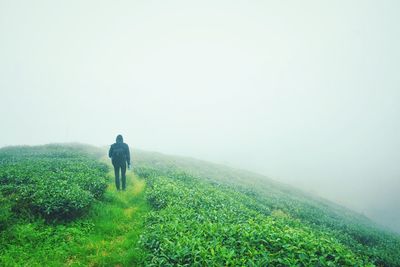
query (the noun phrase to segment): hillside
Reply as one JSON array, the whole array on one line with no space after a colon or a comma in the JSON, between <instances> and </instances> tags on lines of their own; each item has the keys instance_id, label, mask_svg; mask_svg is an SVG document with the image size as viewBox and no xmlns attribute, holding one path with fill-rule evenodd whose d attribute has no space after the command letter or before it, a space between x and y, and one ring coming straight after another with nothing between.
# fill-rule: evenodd
<instances>
[{"instance_id":1,"label":"hillside","mask_svg":"<svg viewBox=\"0 0 400 267\"><path fill-rule=\"evenodd\" d=\"M7 147L0 150L0 266L134 266L141 265L142 252L137 249L139 237L143 230L143 220L149 208L144 195L145 181L137 177L131 172L127 173L128 188L126 192L117 192L113 184L110 163L105 158L105 151L99 148L78 144Z\"/></svg>"},{"instance_id":2,"label":"hillside","mask_svg":"<svg viewBox=\"0 0 400 267\"><path fill-rule=\"evenodd\" d=\"M135 156L136 166L135 171L141 176L146 176L150 186L149 194L154 206L161 209L153 216L162 222L150 228L152 233L156 232L164 237L169 230L171 240L160 239L156 248L150 245L151 249L171 248L168 253L155 253L152 259L165 260L165 254L172 253L173 264L193 264L187 258L195 259L195 255L187 251L181 256L174 254L180 249L170 244L186 243L191 249L199 236L207 236L194 251L198 252L203 245L207 252L211 263L217 258L211 254L220 255L219 264L225 264L230 262L234 265L250 264L269 263L273 265L362 265L375 264L379 266L400 266L400 238L398 234L380 228L366 217L328 201L308 195L296 189L257 174L189 158L168 156L158 153L151 153L143 151L136 151ZM178 232L184 235L182 240L177 237L176 221L184 223ZM167 224L164 217L174 213ZM214 248L217 244L222 246L217 253ZM241 247L244 242L246 249Z\"/></svg>"},{"instance_id":3,"label":"hillside","mask_svg":"<svg viewBox=\"0 0 400 267\"><path fill-rule=\"evenodd\" d=\"M133 156L134 172L128 172L128 192L117 192L113 184L112 173L105 149L82 145L71 144L30 147L12 147L0 149L0 248L0 266L7 266L173 266L389 266L400 266L400 236L377 226L365 217L328 201L311 196L291 187L254 173L193 159L137 150L131 152Z\"/></svg>"}]
</instances>

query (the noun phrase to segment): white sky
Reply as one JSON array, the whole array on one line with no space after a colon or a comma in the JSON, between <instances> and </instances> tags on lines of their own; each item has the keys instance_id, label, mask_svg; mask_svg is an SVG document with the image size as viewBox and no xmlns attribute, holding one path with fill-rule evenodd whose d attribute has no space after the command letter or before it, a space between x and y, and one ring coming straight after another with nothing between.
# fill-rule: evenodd
<instances>
[{"instance_id":1,"label":"white sky","mask_svg":"<svg viewBox=\"0 0 400 267\"><path fill-rule=\"evenodd\" d=\"M390 1L161 1L16 1L0 0L0 146L19 144L34 144L75 141L100 145L112 143L118 133L123 134L127 143L133 147L195 157L249 169L318 194L362 212L387 225L400 229L400 121L400 1Z\"/></svg>"}]
</instances>

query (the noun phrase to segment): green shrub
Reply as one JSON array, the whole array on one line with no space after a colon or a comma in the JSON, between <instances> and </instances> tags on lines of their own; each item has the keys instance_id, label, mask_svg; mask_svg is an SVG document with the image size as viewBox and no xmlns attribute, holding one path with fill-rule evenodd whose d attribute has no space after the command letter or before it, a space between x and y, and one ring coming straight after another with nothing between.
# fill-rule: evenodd
<instances>
[{"instance_id":1,"label":"green shrub","mask_svg":"<svg viewBox=\"0 0 400 267\"><path fill-rule=\"evenodd\" d=\"M95 199L101 198L104 193L107 186L106 174L107 170L107 166L98 162L97 159L75 149L67 147L50 145L51 146L6 148L0 150L0 192L9 199L11 200L12 208L17 214L24 214L29 213L43 217L49 220L57 219L66 220L72 219L84 213Z\"/></svg>"},{"instance_id":2,"label":"green shrub","mask_svg":"<svg viewBox=\"0 0 400 267\"><path fill-rule=\"evenodd\" d=\"M230 229L234 226L246 229L251 218L261 218L258 223L268 225L273 220L275 225L280 226L273 231L281 234L282 224L290 227L289 235L296 235L302 237L288 247L283 245L290 242L278 235L276 240L267 244L282 245L281 250L286 251L292 248L301 249L303 240L312 247L306 249L316 253L301 253L297 255L286 254L287 258L269 254L263 250L251 250L251 254L242 257L250 259L245 263L235 262L239 265L256 266L265 264L257 255L263 251L265 258L272 266L301 265L322 266L343 265L348 266L353 261L355 266L374 264L378 266L400 266L400 235L381 228L364 216L328 201L318 198L254 173L233 169L223 166L187 158L167 156L162 154L139 151L136 155L135 172L140 176L146 178L148 187L148 199L154 210L147 220L146 231L143 235L142 244L151 253L145 264L164 265L190 262L195 265L229 265L219 258L218 264L214 260L219 255L214 247L218 244L231 244L225 259L231 258L238 260L242 252L232 244L247 249L253 246L262 248L263 244L254 244L242 236L226 233L226 239L220 239L221 229ZM208 235L208 222L212 226L214 235ZM296 264L290 260L301 262ZM190 246L191 242L198 245ZM265 236L261 239L268 241ZM199 264L204 259L208 260Z\"/></svg>"},{"instance_id":3,"label":"green shrub","mask_svg":"<svg viewBox=\"0 0 400 267\"><path fill-rule=\"evenodd\" d=\"M2 196L1 192L0 194L0 231L6 228L8 221L12 215L11 210L11 201L8 199Z\"/></svg>"},{"instance_id":4,"label":"green shrub","mask_svg":"<svg viewBox=\"0 0 400 267\"><path fill-rule=\"evenodd\" d=\"M165 266L181 265L188 266L334 266L364 266L369 264L368 260L352 252L349 248L342 244L332 235L326 232L316 230L304 224L300 220L292 218L281 210L272 212L271 217L259 211L254 200L247 195L228 187L204 182L189 175L180 173L176 174L172 173L168 176L160 176L148 175L152 181L147 193L148 200L155 210L147 217L146 228L141 240L141 244L149 253L144 265Z\"/></svg>"}]
</instances>

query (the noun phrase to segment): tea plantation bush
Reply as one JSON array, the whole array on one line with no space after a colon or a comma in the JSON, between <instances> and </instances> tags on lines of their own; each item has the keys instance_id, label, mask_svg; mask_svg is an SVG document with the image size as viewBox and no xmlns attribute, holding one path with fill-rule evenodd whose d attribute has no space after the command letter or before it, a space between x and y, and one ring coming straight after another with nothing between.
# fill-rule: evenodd
<instances>
[{"instance_id":1,"label":"tea plantation bush","mask_svg":"<svg viewBox=\"0 0 400 267\"><path fill-rule=\"evenodd\" d=\"M158 176L154 170L142 168L138 168L136 172L143 177L147 177L148 189L147 197L154 210L147 218L145 231L141 240L141 244L149 253L146 259L145 266L269 266L372 266L368 259L353 252L328 233L316 230L291 217L281 210L268 211L257 204L256 200L238 191L228 187L202 181L184 173L173 173L169 176Z\"/></svg>"},{"instance_id":2,"label":"tea plantation bush","mask_svg":"<svg viewBox=\"0 0 400 267\"><path fill-rule=\"evenodd\" d=\"M83 148L80 150L75 147L54 145L34 147L13 147L0 149L0 197L6 199L9 205L0 205L0 227L4 216L9 216L10 207L15 214L41 216L48 220L67 220L72 219L84 213L95 199L101 198L107 186L106 174L107 166L97 161L95 157L84 153Z\"/></svg>"},{"instance_id":3,"label":"tea plantation bush","mask_svg":"<svg viewBox=\"0 0 400 267\"><path fill-rule=\"evenodd\" d=\"M232 245L235 241L238 247L252 248L253 243L236 232L234 226L244 229L248 226L263 232L263 240L268 241L268 246L256 245L273 266L301 265L319 266L336 265L334 266L347 265L363 266L371 263L377 266L400 266L400 236L371 222L368 218L331 202L310 195L257 174L224 166L188 158L169 156L158 153L139 151L135 154L135 172L140 176L146 178L148 186L148 199L155 210L149 218L148 232L143 235L143 244L150 252L151 256L145 264L152 263L161 265L175 263L178 258L182 262L200 262L206 259L211 263L213 258L218 259L218 265L224 264L222 259L227 259L215 253L215 245L227 244L226 239L219 239L222 229L231 229L225 234L232 243L228 246L236 265L242 265L237 257L253 259L254 250L250 256L245 256ZM304 248L300 240L295 241L299 235L307 244L306 251L317 251L314 253L297 255L289 253L291 248L299 251ZM278 233L275 240L268 239L268 232L261 230L271 224L275 225L273 231ZM277 246L288 253L279 257L275 252L270 255L270 249ZM177 256L171 248L180 245L186 257ZM205 230L211 220L216 234L210 237ZM289 263L275 263L281 257L295 259ZM187 239L202 246L192 247L183 241ZM286 232L292 239L284 239L280 233ZM262 265L263 261L257 260L256 265ZM243 265L253 265L251 260ZM204 251L199 259L198 251ZM191 239L192 235L196 236L196 240ZM209 256L212 252L217 256ZM336 250L341 253L332 253Z\"/></svg>"}]
</instances>

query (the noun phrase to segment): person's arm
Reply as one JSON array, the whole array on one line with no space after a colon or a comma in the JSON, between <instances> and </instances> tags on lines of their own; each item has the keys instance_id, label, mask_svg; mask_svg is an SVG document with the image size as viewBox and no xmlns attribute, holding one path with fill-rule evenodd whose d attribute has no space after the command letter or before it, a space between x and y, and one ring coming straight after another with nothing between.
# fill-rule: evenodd
<instances>
[{"instance_id":1,"label":"person's arm","mask_svg":"<svg viewBox=\"0 0 400 267\"><path fill-rule=\"evenodd\" d=\"M129 147L130 146L126 145L126 161L129 167L130 167L131 163L130 158L130 152Z\"/></svg>"},{"instance_id":2,"label":"person's arm","mask_svg":"<svg viewBox=\"0 0 400 267\"><path fill-rule=\"evenodd\" d=\"M112 158L113 148L112 144L111 147L110 147L108 155L109 155L109 158Z\"/></svg>"}]
</instances>

